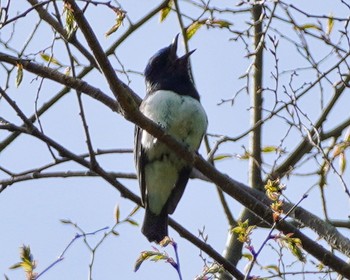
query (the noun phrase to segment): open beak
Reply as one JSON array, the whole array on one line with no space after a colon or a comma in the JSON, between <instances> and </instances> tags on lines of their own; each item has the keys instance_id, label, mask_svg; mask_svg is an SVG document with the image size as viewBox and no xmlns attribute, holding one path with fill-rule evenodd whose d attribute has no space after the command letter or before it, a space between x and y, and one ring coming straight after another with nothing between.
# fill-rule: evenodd
<instances>
[{"instance_id":1,"label":"open beak","mask_svg":"<svg viewBox=\"0 0 350 280\"><path fill-rule=\"evenodd\" d=\"M169 46L170 50L170 57L174 59L174 61L177 57L177 53L176 55L177 51L178 41L179 34L177 34L173 40L172 44Z\"/></svg>"},{"instance_id":2,"label":"open beak","mask_svg":"<svg viewBox=\"0 0 350 280\"><path fill-rule=\"evenodd\" d=\"M188 59L192 53L193 53L197 50L195 49L191 51L190 51L181 57L177 59L183 61L188 61Z\"/></svg>"},{"instance_id":3,"label":"open beak","mask_svg":"<svg viewBox=\"0 0 350 280\"><path fill-rule=\"evenodd\" d=\"M188 60L190 56L195 50L190 51L184 55L178 58L176 53L177 51L178 42L179 34L177 34L173 40L172 44L169 46L170 50L170 58L179 65L183 67L187 68L188 64Z\"/></svg>"}]
</instances>

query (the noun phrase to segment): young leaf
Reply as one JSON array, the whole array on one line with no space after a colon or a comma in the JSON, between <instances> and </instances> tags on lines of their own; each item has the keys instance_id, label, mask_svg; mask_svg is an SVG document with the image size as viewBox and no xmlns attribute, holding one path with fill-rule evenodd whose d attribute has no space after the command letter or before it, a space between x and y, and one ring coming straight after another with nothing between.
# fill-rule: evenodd
<instances>
[{"instance_id":1,"label":"young leaf","mask_svg":"<svg viewBox=\"0 0 350 280\"><path fill-rule=\"evenodd\" d=\"M242 256L243 257L249 260L250 261L254 260L253 259L253 255L249 253L243 253Z\"/></svg>"},{"instance_id":2,"label":"young leaf","mask_svg":"<svg viewBox=\"0 0 350 280\"><path fill-rule=\"evenodd\" d=\"M293 27L295 28L293 29L300 30L305 30L310 29L321 30L321 28L315 24L309 23L310 24L305 24Z\"/></svg>"},{"instance_id":3,"label":"young leaf","mask_svg":"<svg viewBox=\"0 0 350 280\"><path fill-rule=\"evenodd\" d=\"M348 142L350 145L350 127L349 127L346 133L344 138L344 142Z\"/></svg>"},{"instance_id":4,"label":"young leaf","mask_svg":"<svg viewBox=\"0 0 350 280\"><path fill-rule=\"evenodd\" d=\"M238 220L238 224L234 229L233 227L232 232L237 234L237 240L243 243L250 243L250 237L249 237L254 229L257 227L255 226L249 226L249 221L248 219L243 222L239 221Z\"/></svg>"},{"instance_id":5,"label":"young leaf","mask_svg":"<svg viewBox=\"0 0 350 280\"><path fill-rule=\"evenodd\" d=\"M250 158L251 154L247 151L244 152L246 153L239 155L237 155L237 158L241 160L248 160Z\"/></svg>"},{"instance_id":6,"label":"young leaf","mask_svg":"<svg viewBox=\"0 0 350 280\"><path fill-rule=\"evenodd\" d=\"M107 37L117 31L119 28L123 23L123 21L126 15L126 12L120 9L117 9L117 8L113 10L115 11L117 15L116 22L106 33L105 36Z\"/></svg>"},{"instance_id":7,"label":"young leaf","mask_svg":"<svg viewBox=\"0 0 350 280\"><path fill-rule=\"evenodd\" d=\"M341 154L340 152L339 159L339 164L340 170L340 174L343 175L346 168L346 159L345 154L343 151Z\"/></svg>"},{"instance_id":8,"label":"young leaf","mask_svg":"<svg viewBox=\"0 0 350 280\"><path fill-rule=\"evenodd\" d=\"M160 15L160 22L163 22L169 14L171 10L172 6L173 8L174 1L172 0L170 1L169 1L167 6L162 9L161 8Z\"/></svg>"},{"instance_id":9,"label":"young leaf","mask_svg":"<svg viewBox=\"0 0 350 280\"><path fill-rule=\"evenodd\" d=\"M283 247L285 247L289 249L293 255L297 257L299 261L305 262L305 257L302 251L302 244L300 239L298 238L293 238L293 233L289 233L284 236L280 237L280 241L281 241Z\"/></svg>"},{"instance_id":10,"label":"young leaf","mask_svg":"<svg viewBox=\"0 0 350 280\"><path fill-rule=\"evenodd\" d=\"M138 223L136 221L129 218L125 220L127 221L126 222L130 223L131 225L138 226Z\"/></svg>"},{"instance_id":11,"label":"young leaf","mask_svg":"<svg viewBox=\"0 0 350 280\"><path fill-rule=\"evenodd\" d=\"M221 155L217 155L212 159L215 161L221 160L225 159L230 158L233 156L229 154L219 154Z\"/></svg>"},{"instance_id":12,"label":"young leaf","mask_svg":"<svg viewBox=\"0 0 350 280\"><path fill-rule=\"evenodd\" d=\"M42 52L43 53L40 53L41 58L45 61L51 63L52 63L58 66L62 66L62 64L56 59L52 56L46 54Z\"/></svg>"},{"instance_id":13,"label":"young leaf","mask_svg":"<svg viewBox=\"0 0 350 280\"><path fill-rule=\"evenodd\" d=\"M115 215L116 223L119 223L120 219L120 210L119 205L116 205L115 210Z\"/></svg>"},{"instance_id":14,"label":"young leaf","mask_svg":"<svg viewBox=\"0 0 350 280\"><path fill-rule=\"evenodd\" d=\"M262 148L262 152L265 153L276 152L278 149L278 147L274 146L266 146Z\"/></svg>"},{"instance_id":15,"label":"young leaf","mask_svg":"<svg viewBox=\"0 0 350 280\"><path fill-rule=\"evenodd\" d=\"M68 37L69 37L75 32L77 28L77 24L76 24L73 12L73 10L68 2L64 2L64 12L66 16L65 27Z\"/></svg>"},{"instance_id":16,"label":"young leaf","mask_svg":"<svg viewBox=\"0 0 350 280\"><path fill-rule=\"evenodd\" d=\"M156 261L158 261L153 259L158 257L156 256L160 255L163 256L163 254L159 252L155 251L142 251L140 255L136 261L134 268L134 272L136 272L140 267L144 261L150 258L153 258L150 260Z\"/></svg>"},{"instance_id":17,"label":"young leaf","mask_svg":"<svg viewBox=\"0 0 350 280\"><path fill-rule=\"evenodd\" d=\"M199 29L203 24L202 22L196 21L194 22L188 27L187 26L186 32L186 36L187 40L190 40L193 36Z\"/></svg>"},{"instance_id":18,"label":"young leaf","mask_svg":"<svg viewBox=\"0 0 350 280\"><path fill-rule=\"evenodd\" d=\"M26 275L26 279L28 279L32 280L36 279L37 273L33 272L36 267L36 262L33 257L29 246L23 245L20 249L20 256L21 262L19 262L11 266L10 269L14 269L21 268L25 271Z\"/></svg>"},{"instance_id":19,"label":"young leaf","mask_svg":"<svg viewBox=\"0 0 350 280\"><path fill-rule=\"evenodd\" d=\"M140 208L140 207L138 204L130 213L128 216L128 217L132 217L133 215L137 213L137 212Z\"/></svg>"},{"instance_id":20,"label":"young leaf","mask_svg":"<svg viewBox=\"0 0 350 280\"><path fill-rule=\"evenodd\" d=\"M280 273L279 267L276 265L269 265L262 267L267 270L272 270L270 269L277 271L275 272Z\"/></svg>"},{"instance_id":21,"label":"young leaf","mask_svg":"<svg viewBox=\"0 0 350 280\"><path fill-rule=\"evenodd\" d=\"M331 31L332 32L334 25L334 19L333 15L330 15L327 22L327 27L326 34L329 35L330 35Z\"/></svg>"},{"instance_id":22,"label":"young leaf","mask_svg":"<svg viewBox=\"0 0 350 280\"><path fill-rule=\"evenodd\" d=\"M15 81L16 87L19 87L20 83L21 84L23 77L23 65L21 63L17 63L17 68L16 83Z\"/></svg>"},{"instance_id":23,"label":"young leaf","mask_svg":"<svg viewBox=\"0 0 350 280\"><path fill-rule=\"evenodd\" d=\"M219 27L220 28L228 28L233 25L231 22L224 20L213 20L211 23L214 25Z\"/></svg>"}]
</instances>

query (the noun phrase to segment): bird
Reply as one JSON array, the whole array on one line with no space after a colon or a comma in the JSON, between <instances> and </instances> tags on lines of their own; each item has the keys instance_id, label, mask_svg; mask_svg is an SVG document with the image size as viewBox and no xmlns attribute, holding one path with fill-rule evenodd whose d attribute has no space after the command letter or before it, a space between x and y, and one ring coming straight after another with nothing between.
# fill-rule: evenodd
<instances>
[{"instance_id":1,"label":"bird","mask_svg":"<svg viewBox=\"0 0 350 280\"><path fill-rule=\"evenodd\" d=\"M189 57L195 50L189 52L180 57L176 56L179 33L168 47L163 48L150 58L144 72L146 88L146 95L139 108L142 113L164 129L166 133L170 135L183 144L192 152L197 152L207 129L208 121L206 113L200 102L200 98L189 72ZM192 166L180 157L166 145L144 130L135 125L135 141L134 154L138 180L140 186L141 198L145 211L144 219L141 231L150 242L160 243L168 234L168 215L174 212L183 194L192 170Z\"/></svg>"}]
</instances>

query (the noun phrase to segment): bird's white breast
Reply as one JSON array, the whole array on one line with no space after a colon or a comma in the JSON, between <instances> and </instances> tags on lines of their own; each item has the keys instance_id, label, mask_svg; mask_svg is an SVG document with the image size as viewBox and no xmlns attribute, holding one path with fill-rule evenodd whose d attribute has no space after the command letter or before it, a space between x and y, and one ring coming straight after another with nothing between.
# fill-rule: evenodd
<instances>
[{"instance_id":1,"label":"bird's white breast","mask_svg":"<svg viewBox=\"0 0 350 280\"><path fill-rule=\"evenodd\" d=\"M201 104L195 99L189 96L185 96L179 95L171 91L159 90L148 97L142 104L140 110L149 118L163 127L167 132L178 140L188 145L188 147L194 150L198 149L201 139L207 128L207 119L206 114ZM150 148L157 140L147 133L144 133L142 139L142 144L145 149Z\"/></svg>"},{"instance_id":2,"label":"bird's white breast","mask_svg":"<svg viewBox=\"0 0 350 280\"><path fill-rule=\"evenodd\" d=\"M139 109L149 118L160 125L171 135L179 141L185 144L193 151L198 149L203 136L207 127L207 116L201 104L195 99L191 97L179 95L171 91L159 90L146 98ZM153 213L158 214L168 199L172 190L174 187L178 178L180 170L188 164L181 159L163 143L162 143L145 131L142 131L141 142L143 148L147 155L148 162L145 168L146 191L148 195L149 206Z\"/></svg>"}]
</instances>

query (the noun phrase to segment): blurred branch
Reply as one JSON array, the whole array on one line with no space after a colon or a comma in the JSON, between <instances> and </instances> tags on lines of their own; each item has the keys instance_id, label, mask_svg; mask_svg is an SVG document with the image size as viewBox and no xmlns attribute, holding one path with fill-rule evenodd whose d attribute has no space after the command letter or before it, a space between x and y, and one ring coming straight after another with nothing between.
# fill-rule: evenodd
<instances>
[{"instance_id":1,"label":"blurred branch","mask_svg":"<svg viewBox=\"0 0 350 280\"><path fill-rule=\"evenodd\" d=\"M66 76L34 63L16 58L0 53L0 60L13 65L22 64L24 69L51 79L57 82L84 92L115 111L121 112L126 118L147 131L161 141L165 143L181 157L190 163L222 189L226 193L233 197L266 224L272 225L272 211L270 207L270 201L261 193L235 181L218 171L196 153L192 153L170 136L166 134L164 130L143 116L137 109L139 98L124 84L119 80L109 62L107 57L95 37L82 12L73 0L69 0L73 7L78 25L86 38L94 55L116 98L120 103L119 107L113 98L106 98L104 93L82 81ZM140 198L117 181L113 176L100 167L91 165L91 162L73 153L35 128L32 120L27 118L20 109L2 89L1 95L17 113L25 124L20 127L7 123L1 124L0 128L10 131L14 131L31 135L48 144L59 152L62 157L71 159L99 176L119 190L123 196L140 205ZM281 221L275 227L285 233L293 233L295 237L301 239L304 249L325 265L326 265L350 279L350 266L329 251L322 247L318 242L313 240L285 221ZM302 221L317 233L322 232L321 237L338 250L349 256L349 240L345 238L330 225L299 207L290 214L296 219ZM308 92L332 71L339 68L340 63L346 59L348 55L339 59L334 69L330 68L307 86L303 87L299 94L295 94L295 99L289 103L285 104L254 125L254 129L277 114L279 110L285 109L299 98ZM200 243L196 238L192 243L205 248L218 263L222 263L227 270L241 279L241 273L229 262L214 254L209 245ZM171 220L170 224L192 241L192 236L185 230ZM286 175L289 167L280 170L282 175ZM306 153L302 149L303 153L299 159L294 160L294 165ZM320 119L320 127L326 119ZM323 111L325 118L330 112Z\"/></svg>"},{"instance_id":2,"label":"blurred branch","mask_svg":"<svg viewBox=\"0 0 350 280\"><path fill-rule=\"evenodd\" d=\"M2 28L9 24L18 20L19 19L24 17L33 10L47 4L51 2L53 0L47 0L39 3L38 2L32 7L28 9L22 13L10 19L6 19L4 22L0 22L0 28Z\"/></svg>"},{"instance_id":3,"label":"blurred branch","mask_svg":"<svg viewBox=\"0 0 350 280\"><path fill-rule=\"evenodd\" d=\"M306 136L299 144L290 154L287 159L273 170L269 176L272 178L281 178L291 171L297 162L315 146L309 141L316 135L316 131L318 131L326 120L329 114L334 107L334 105L348 86L350 82L350 74L348 74L343 81L341 81L338 85L334 87L334 93L332 98L327 105L323 110L320 116L314 125L314 129L310 131L310 135ZM345 128L349 120L344 121L337 129L333 129L332 133L338 134L340 132L339 128ZM321 142L325 139L324 135L320 134L319 137ZM327 134L326 135L328 137L331 135Z\"/></svg>"},{"instance_id":4,"label":"blurred branch","mask_svg":"<svg viewBox=\"0 0 350 280\"><path fill-rule=\"evenodd\" d=\"M183 159L193 164L196 168L221 187L225 192L230 193L234 190L234 197L241 203L252 211L262 219L271 224L272 222L272 211L269 206L256 199L247 192L233 184L230 178L216 170L212 165L201 158L198 154L190 152L181 144L170 136L165 133L163 129L151 121L138 111L136 106L124 84L119 81L114 72L107 58L105 57L101 47L95 37L91 28L87 22L82 12L73 0L68 0L72 7L75 18L96 58L106 79L122 108L124 117L131 121L154 136L161 141L165 143L179 155ZM281 231L294 234L294 236L300 239L305 250L324 263L340 273L346 276L350 277L350 266L299 231L295 227L282 220L276 227Z\"/></svg>"},{"instance_id":5,"label":"blurred branch","mask_svg":"<svg viewBox=\"0 0 350 280\"><path fill-rule=\"evenodd\" d=\"M65 42L69 42L70 43L75 47L86 57L90 64L98 69L98 66L94 58L89 52L76 38L76 36L69 36L67 32L59 22L54 19L50 13L45 9L43 7L42 3L40 3L36 0L27 0L35 9L40 17L42 19L57 32L62 36ZM52 1L47 1L50 2Z\"/></svg>"},{"instance_id":6,"label":"blurred branch","mask_svg":"<svg viewBox=\"0 0 350 280\"><path fill-rule=\"evenodd\" d=\"M58 151L61 156L72 160L88 169L92 168L90 162L81 157L74 154L52 139L41 133L26 117L23 113L0 87L0 93L11 106L20 116L26 126L19 127L11 124L0 125L0 129L19 130L21 133L25 133L39 139ZM196 246L200 246L199 248L205 252L219 263L233 275L238 279L243 279L243 275L231 264L226 260L210 246L193 235L180 225L176 223L173 219L169 219L169 224L177 230L181 236L191 241ZM121 193L122 197L128 198L130 200L141 206L141 199L118 181L109 173L99 166L94 166L93 172L98 175L114 187ZM186 148L182 147L182 145L172 138L168 138L185 150L184 153L186 153ZM158 126L151 122L152 126L157 128L157 130L162 131Z\"/></svg>"},{"instance_id":7,"label":"blurred branch","mask_svg":"<svg viewBox=\"0 0 350 280\"><path fill-rule=\"evenodd\" d=\"M86 170L88 171L74 171L52 172L36 172L30 173L23 175L14 175L13 178L0 180L0 193L8 187L13 184L30 180L42 179L53 178L62 178L85 177L96 177L100 176L92 171ZM107 172L110 176L116 179L136 179L136 173L111 172ZM1 130L1 125L0 128Z\"/></svg>"},{"instance_id":8,"label":"blurred branch","mask_svg":"<svg viewBox=\"0 0 350 280\"><path fill-rule=\"evenodd\" d=\"M137 22L130 25L130 26L121 36L106 52L106 56L113 54L117 47L126 39L137 30L145 23L158 13L161 9L165 7L170 0L165 0L158 6L142 18ZM34 124L37 116L41 116L43 114L62 98L66 93L70 91L69 84L64 88L52 98L48 101L38 110L36 115L31 116L30 119ZM13 140L17 138L20 133L17 131L14 132L0 143L0 152L5 149L8 145L12 143ZM80 79L87 75L93 68L92 66L87 66L76 76ZM140 98L135 95L139 102L141 102ZM11 65L16 65L10 62L9 62ZM47 77L46 75L42 77ZM2 61L1 57L0 61ZM45 71L42 72L45 73Z\"/></svg>"},{"instance_id":9,"label":"blurred branch","mask_svg":"<svg viewBox=\"0 0 350 280\"><path fill-rule=\"evenodd\" d=\"M168 135L157 125L139 113L136 113L135 120L136 124L143 128L176 151L178 155L195 166L198 170L204 174L216 184L225 192L236 199L239 202L248 208L267 223L271 224L272 220L272 211L269 206L249 193L242 184L236 182L226 175L221 173L197 154L190 152L180 143ZM299 238L302 242L303 248L326 265L337 271L345 276L350 277L350 266L333 254L325 249L320 245L309 238L287 222L283 221L277 225L277 229L287 233L293 233L295 237ZM56 142L48 137L41 134L23 114L17 106L12 101L2 89L1 94L5 99L10 104L21 117L28 128L17 127L21 132L29 134L45 142L58 151L61 156L69 158L87 168L90 168L90 163L66 149ZM133 193L117 181L101 168L97 166L93 171L101 176L105 180L120 191L121 195L139 204L141 203L140 198ZM233 275L235 273L228 268L223 264ZM220 260L218 263L222 263Z\"/></svg>"},{"instance_id":10,"label":"blurred branch","mask_svg":"<svg viewBox=\"0 0 350 280\"><path fill-rule=\"evenodd\" d=\"M231 227L233 227L236 223L236 222L229 207L226 199L222 190L217 186L216 185L216 189L219 197L220 202L222 206L229 225ZM212 150L210 147L210 145L209 140L207 135L205 135L204 138L204 142L206 149L208 155ZM212 163L213 166L215 166L215 163L212 157L211 157L207 160Z\"/></svg>"}]
</instances>

